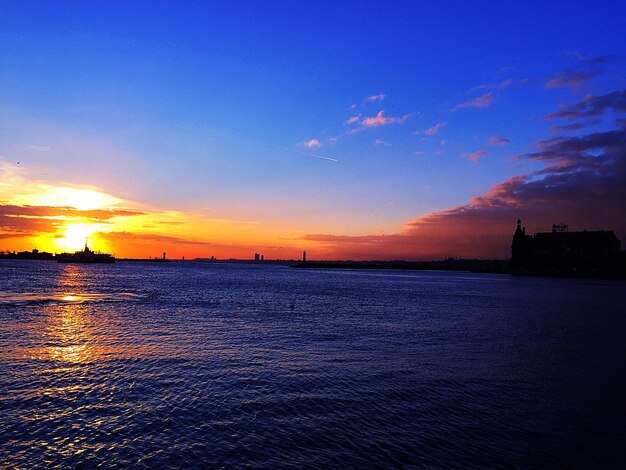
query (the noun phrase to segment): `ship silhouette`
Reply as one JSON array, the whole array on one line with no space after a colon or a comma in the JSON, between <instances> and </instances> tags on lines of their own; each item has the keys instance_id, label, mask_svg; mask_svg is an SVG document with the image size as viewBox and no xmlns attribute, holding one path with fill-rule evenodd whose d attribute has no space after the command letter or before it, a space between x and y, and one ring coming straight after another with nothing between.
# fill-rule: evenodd
<instances>
[{"instance_id":1,"label":"ship silhouette","mask_svg":"<svg viewBox=\"0 0 626 470\"><path fill-rule=\"evenodd\" d=\"M63 253L56 256L57 261L61 263L114 263L116 260L114 256L110 254L99 252L95 252L90 249L86 240L84 249L71 253Z\"/></svg>"}]
</instances>

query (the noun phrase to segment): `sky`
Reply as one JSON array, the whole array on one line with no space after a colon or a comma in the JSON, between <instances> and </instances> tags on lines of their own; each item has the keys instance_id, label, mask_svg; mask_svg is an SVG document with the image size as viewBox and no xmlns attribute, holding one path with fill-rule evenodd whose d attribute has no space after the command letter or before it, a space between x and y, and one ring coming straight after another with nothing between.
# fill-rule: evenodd
<instances>
[{"instance_id":1,"label":"sky","mask_svg":"<svg viewBox=\"0 0 626 470\"><path fill-rule=\"evenodd\" d=\"M257 251L269 259L297 259L305 249L310 259L378 259L503 258L510 255L511 238L519 217L530 233L550 230L553 223L568 223L570 230L613 230L626 244L626 3L619 1L570 2L286 2L268 1L180 2L33 2L3 0L0 13L0 250L74 251L85 245L123 257L183 257L252 258Z\"/></svg>"}]
</instances>

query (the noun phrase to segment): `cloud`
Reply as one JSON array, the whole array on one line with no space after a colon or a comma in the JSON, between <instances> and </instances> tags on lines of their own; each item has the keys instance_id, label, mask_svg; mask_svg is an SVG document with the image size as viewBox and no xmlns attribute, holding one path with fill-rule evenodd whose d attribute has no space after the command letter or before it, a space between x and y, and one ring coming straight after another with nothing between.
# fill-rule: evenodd
<instances>
[{"instance_id":1,"label":"cloud","mask_svg":"<svg viewBox=\"0 0 626 470\"><path fill-rule=\"evenodd\" d=\"M310 149L317 148L321 147L321 144L319 140L314 138L310 139L310 140L302 142L303 143L301 144Z\"/></svg>"},{"instance_id":2,"label":"cloud","mask_svg":"<svg viewBox=\"0 0 626 470\"><path fill-rule=\"evenodd\" d=\"M592 123L598 122L596 121L592 121L588 123L577 123L565 125L555 125L550 127L550 132L566 132L579 130L583 129Z\"/></svg>"},{"instance_id":3,"label":"cloud","mask_svg":"<svg viewBox=\"0 0 626 470\"><path fill-rule=\"evenodd\" d=\"M0 207L0 231L13 233L15 237L54 232L64 227L68 222L75 223L107 224L119 217L127 217L145 215L145 212L122 209L102 209L82 210L72 207L46 206L35 206L3 204Z\"/></svg>"},{"instance_id":4,"label":"cloud","mask_svg":"<svg viewBox=\"0 0 626 470\"><path fill-rule=\"evenodd\" d=\"M351 125L356 123L360 120L361 116L361 114L355 116L353 116L347 119L345 122L346 125Z\"/></svg>"},{"instance_id":5,"label":"cloud","mask_svg":"<svg viewBox=\"0 0 626 470\"><path fill-rule=\"evenodd\" d=\"M602 70L600 66L612 61L612 57L608 55L592 57L586 57L576 53L574 55L576 59L573 69L564 71L559 73L548 80L545 85L546 88L568 88L572 90L576 90L580 89L592 79L601 74Z\"/></svg>"},{"instance_id":6,"label":"cloud","mask_svg":"<svg viewBox=\"0 0 626 470\"><path fill-rule=\"evenodd\" d=\"M37 152L48 152L50 149L51 148L47 146L43 146L30 144L26 147L30 150Z\"/></svg>"},{"instance_id":7,"label":"cloud","mask_svg":"<svg viewBox=\"0 0 626 470\"><path fill-rule=\"evenodd\" d=\"M513 83L513 79L511 78L506 78L508 79L504 79L498 86L498 88L505 89L510 87Z\"/></svg>"},{"instance_id":8,"label":"cloud","mask_svg":"<svg viewBox=\"0 0 626 470\"><path fill-rule=\"evenodd\" d=\"M568 54L572 56L581 64L594 66L595 65L603 65L614 61L615 57L611 55L605 55L589 57L582 54L578 52L572 52Z\"/></svg>"},{"instance_id":9,"label":"cloud","mask_svg":"<svg viewBox=\"0 0 626 470\"><path fill-rule=\"evenodd\" d=\"M545 85L546 88L562 88L579 89L589 81L600 73L597 69L590 71L565 71L560 73L548 80L548 81Z\"/></svg>"},{"instance_id":10,"label":"cloud","mask_svg":"<svg viewBox=\"0 0 626 470\"><path fill-rule=\"evenodd\" d=\"M345 135L347 135L348 136L357 134L367 129L365 128L367 127L359 126L358 127L354 127L345 132L344 136Z\"/></svg>"},{"instance_id":11,"label":"cloud","mask_svg":"<svg viewBox=\"0 0 626 470\"><path fill-rule=\"evenodd\" d=\"M570 120L591 118L600 116L607 110L612 109L621 113L626 112L626 90L620 90L598 96L590 95L585 96L580 102L573 105L565 106L561 106L559 110L544 116L547 120L562 119Z\"/></svg>"},{"instance_id":12,"label":"cloud","mask_svg":"<svg viewBox=\"0 0 626 470\"><path fill-rule=\"evenodd\" d=\"M19 238L36 236L37 234L34 232L16 231L12 231L14 232L10 232L0 233L0 239L4 239Z\"/></svg>"},{"instance_id":13,"label":"cloud","mask_svg":"<svg viewBox=\"0 0 626 470\"><path fill-rule=\"evenodd\" d=\"M447 123L443 121L421 131L416 131L415 134L422 135L433 136L437 134L441 129L447 125Z\"/></svg>"},{"instance_id":14,"label":"cloud","mask_svg":"<svg viewBox=\"0 0 626 470\"><path fill-rule=\"evenodd\" d=\"M452 109L455 110L465 108L485 108L491 105L495 98L495 96L492 92L488 92L475 98L469 100L456 106Z\"/></svg>"},{"instance_id":15,"label":"cloud","mask_svg":"<svg viewBox=\"0 0 626 470\"><path fill-rule=\"evenodd\" d=\"M70 218L77 217L85 219L98 220L103 221L119 216L126 216L145 215L145 212L123 209L100 209L82 210L74 207L58 206L0 205L0 214L13 216L17 217L21 216L28 217L43 217Z\"/></svg>"},{"instance_id":16,"label":"cloud","mask_svg":"<svg viewBox=\"0 0 626 470\"><path fill-rule=\"evenodd\" d=\"M485 150L480 150L467 154L461 155L465 158L469 159L472 163L477 163L479 159L485 156L488 152Z\"/></svg>"},{"instance_id":17,"label":"cloud","mask_svg":"<svg viewBox=\"0 0 626 470\"><path fill-rule=\"evenodd\" d=\"M361 125L365 127L374 127L383 126L396 123L401 124L405 122L412 114L407 114L401 117L384 117L384 111L381 110L375 117L367 117L361 121Z\"/></svg>"},{"instance_id":18,"label":"cloud","mask_svg":"<svg viewBox=\"0 0 626 470\"><path fill-rule=\"evenodd\" d=\"M386 145L384 146L389 146L390 144L386 142L379 138L378 137L375 141L375 146Z\"/></svg>"},{"instance_id":19,"label":"cloud","mask_svg":"<svg viewBox=\"0 0 626 470\"><path fill-rule=\"evenodd\" d=\"M513 85L514 81L512 78L507 78L498 83L484 84L479 85L475 86L470 89L470 93L477 92L483 90L506 89Z\"/></svg>"},{"instance_id":20,"label":"cloud","mask_svg":"<svg viewBox=\"0 0 626 470\"><path fill-rule=\"evenodd\" d=\"M497 135L493 135L488 138L488 141L489 145L496 146L505 146L509 144L510 140L504 137Z\"/></svg>"},{"instance_id":21,"label":"cloud","mask_svg":"<svg viewBox=\"0 0 626 470\"><path fill-rule=\"evenodd\" d=\"M179 245L194 245L209 246L213 244L208 242L190 240L178 237L168 236L155 234L143 233L142 234L129 232L98 232L99 237L107 240L119 242L120 241L153 241Z\"/></svg>"},{"instance_id":22,"label":"cloud","mask_svg":"<svg viewBox=\"0 0 626 470\"><path fill-rule=\"evenodd\" d=\"M382 102L386 97L386 95L382 93L380 93L380 94L368 96L365 100L367 102L373 103Z\"/></svg>"},{"instance_id":23,"label":"cloud","mask_svg":"<svg viewBox=\"0 0 626 470\"><path fill-rule=\"evenodd\" d=\"M36 234L46 233L56 231L57 227L61 225L59 220L43 217L29 217L19 216L9 213L0 212L0 233L12 233L14 237L29 236Z\"/></svg>"}]
</instances>

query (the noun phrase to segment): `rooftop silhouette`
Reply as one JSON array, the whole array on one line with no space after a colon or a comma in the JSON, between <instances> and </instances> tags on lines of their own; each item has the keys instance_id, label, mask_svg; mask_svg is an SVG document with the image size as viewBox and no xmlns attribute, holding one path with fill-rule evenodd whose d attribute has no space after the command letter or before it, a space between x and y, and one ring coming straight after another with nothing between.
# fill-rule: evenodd
<instances>
[{"instance_id":1,"label":"rooftop silhouette","mask_svg":"<svg viewBox=\"0 0 626 470\"><path fill-rule=\"evenodd\" d=\"M617 273L623 266L622 254L620 250L621 242L612 231L580 231L570 232L567 225L561 224L554 224L551 232L542 232L532 235L528 235L520 220L518 219L511 246L511 269L517 273L548 273L552 272L566 274L604 274Z\"/></svg>"}]
</instances>

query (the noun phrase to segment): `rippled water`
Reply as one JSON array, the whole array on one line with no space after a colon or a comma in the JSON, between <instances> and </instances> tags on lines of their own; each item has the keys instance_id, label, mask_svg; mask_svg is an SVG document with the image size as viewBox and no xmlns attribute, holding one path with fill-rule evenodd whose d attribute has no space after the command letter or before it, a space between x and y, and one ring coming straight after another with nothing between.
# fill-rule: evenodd
<instances>
[{"instance_id":1,"label":"rippled water","mask_svg":"<svg viewBox=\"0 0 626 470\"><path fill-rule=\"evenodd\" d=\"M0 260L0 467L113 467L455 467L620 467L626 463L625 441L626 405L626 282L620 281L565 280L434 272L305 271L270 265L174 263L165 264L63 265L50 262Z\"/></svg>"}]
</instances>

